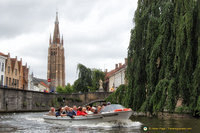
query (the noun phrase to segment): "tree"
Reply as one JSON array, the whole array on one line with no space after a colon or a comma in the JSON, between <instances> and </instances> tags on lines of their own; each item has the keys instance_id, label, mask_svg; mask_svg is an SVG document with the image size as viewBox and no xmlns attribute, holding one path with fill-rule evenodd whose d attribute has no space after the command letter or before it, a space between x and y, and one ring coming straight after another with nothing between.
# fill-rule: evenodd
<instances>
[{"instance_id":1,"label":"tree","mask_svg":"<svg viewBox=\"0 0 200 133\"><path fill-rule=\"evenodd\" d=\"M95 91L99 89L99 82L100 80L104 81L105 75L106 74L102 71L98 69L92 69L92 89Z\"/></svg>"},{"instance_id":2,"label":"tree","mask_svg":"<svg viewBox=\"0 0 200 133\"><path fill-rule=\"evenodd\" d=\"M67 93L70 93L74 92L74 91L70 83L67 83L67 84L64 89L66 90L64 90L66 94Z\"/></svg>"},{"instance_id":3,"label":"tree","mask_svg":"<svg viewBox=\"0 0 200 133\"><path fill-rule=\"evenodd\" d=\"M56 92L59 93L65 93L64 88L60 86L59 85L56 89Z\"/></svg>"},{"instance_id":4,"label":"tree","mask_svg":"<svg viewBox=\"0 0 200 133\"><path fill-rule=\"evenodd\" d=\"M92 69L88 68L82 64L78 64L77 66L78 74L78 78L74 83L73 87L76 92L81 92L96 91L98 88L99 90L99 82L100 80L104 81L105 73L103 72L99 69L94 69L96 68Z\"/></svg>"},{"instance_id":5,"label":"tree","mask_svg":"<svg viewBox=\"0 0 200 133\"><path fill-rule=\"evenodd\" d=\"M138 6L134 18L135 27L131 31L131 35L128 50L128 63L126 76L128 84L124 98L125 100L125 106L131 107L135 110L139 110L151 112L151 113L167 109L172 113L175 109L176 103L179 98L183 98L183 105L189 107L194 112L200 109L195 107L199 104L198 100L200 95L200 85L199 81L200 75L200 33L199 23L200 21L200 0L158 0L150 1L138 0Z\"/></svg>"},{"instance_id":6,"label":"tree","mask_svg":"<svg viewBox=\"0 0 200 133\"><path fill-rule=\"evenodd\" d=\"M87 92L88 92L89 89L92 85L92 73L90 68L88 68L82 64L78 64L77 67L78 74L78 78L75 82L74 84L74 88L76 91Z\"/></svg>"}]
</instances>

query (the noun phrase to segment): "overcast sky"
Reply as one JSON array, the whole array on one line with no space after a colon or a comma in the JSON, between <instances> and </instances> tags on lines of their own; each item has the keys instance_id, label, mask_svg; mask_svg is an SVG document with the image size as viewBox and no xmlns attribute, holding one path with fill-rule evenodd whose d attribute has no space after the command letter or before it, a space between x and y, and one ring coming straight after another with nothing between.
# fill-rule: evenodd
<instances>
[{"instance_id":1,"label":"overcast sky","mask_svg":"<svg viewBox=\"0 0 200 133\"><path fill-rule=\"evenodd\" d=\"M131 29L134 25L132 21L134 16L134 13L137 7L137 0L56 0L0 0L0 51L6 54L10 51L11 58L17 56L19 61L21 57L24 65L26 62L36 77L47 79L47 59L50 34L53 34L56 10L58 10L60 33L64 37L64 41L66 70L66 83L68 82L73 83L77 78L77 71L76 69L78 62L90 68L105 69L111 70L115 68L115 63L124 63L124 59L127 55L127 50L129 43Z\"/></svg>"}]
</instances>

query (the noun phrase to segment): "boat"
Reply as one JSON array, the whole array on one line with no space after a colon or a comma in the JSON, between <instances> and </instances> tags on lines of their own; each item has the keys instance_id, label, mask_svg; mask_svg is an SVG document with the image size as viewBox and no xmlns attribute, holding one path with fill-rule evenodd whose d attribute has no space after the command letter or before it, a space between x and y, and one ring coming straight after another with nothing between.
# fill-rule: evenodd
<instances>
[{"instance_id":1,"label":"boat","mask_svg":"<svg viewBox=\"0 0 200 133\"><path fill-rule=\"evenodd\" d=\"M76 116L73 118L66 116L60 117L62 116L56 117L54 116L44 115L43 119L47 122L51 123L62 124L81 124L85 123L90 124L97 124L103 122L114 122L128 120L132 114L132 109L123 107L122 105L118 104L112 104L104 107L99 114L89 114L85 116Z\"/></svg>"}]
</instances>

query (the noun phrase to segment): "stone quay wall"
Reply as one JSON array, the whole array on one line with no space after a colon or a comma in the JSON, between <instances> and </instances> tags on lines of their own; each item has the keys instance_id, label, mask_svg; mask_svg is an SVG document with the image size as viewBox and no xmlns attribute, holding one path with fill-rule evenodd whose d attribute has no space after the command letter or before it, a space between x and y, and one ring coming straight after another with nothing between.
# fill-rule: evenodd
<instances>
[{"instance_id":1,"label":"stone quay wall","mask_svg":"<svg viewBox=\"0 0 200 133\"><path fill-rule=\"evenodd\" d=\"M46 111L50 109L50 107L54 107L58 108L62 106L68 105L69 106L78 105L76 106L84 105L92 101L105 98L111 93L109 92L94 92L84 93L64 94L60 94L48 93L32 91L22 90L10 88L6 88L0 87L0 112L23 112Z\"/></svg>"}]
</instances>

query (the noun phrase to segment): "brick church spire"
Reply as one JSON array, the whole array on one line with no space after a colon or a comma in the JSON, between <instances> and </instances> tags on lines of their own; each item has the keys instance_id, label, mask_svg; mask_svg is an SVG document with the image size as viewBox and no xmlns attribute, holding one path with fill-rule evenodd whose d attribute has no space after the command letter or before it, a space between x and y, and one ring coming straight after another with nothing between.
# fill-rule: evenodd
<instances>
[{"instance_id":1,"label":"brick church spire","mask_svg":"<svg viewBox=\"0 0 200 133\"><path fill-rule=\"evenodd\" d=\"M59 44L60 43L60 39L59 26L58 16L58 12L56 12L56 17L54 31L53 40L53 44Z\"/></svg>"},{"instance_id":2,"label":"brick church spire","mask_svg":"<svg viewBox=\"0 0 200 133\"><path fill-rule=\"evenodd\" d=\"M57 86L61 86L64 87L65 85L65 60L64 51L63 38L64 37L60 38L59 25L58 17L58 13L56 11L56 17L54 30L53 39L51 39L51 34L50 37L49 41L48 56L47 80L48 78L50 82L50 88L55 91L55 89Z\"/></svg>"}]
</instances>

